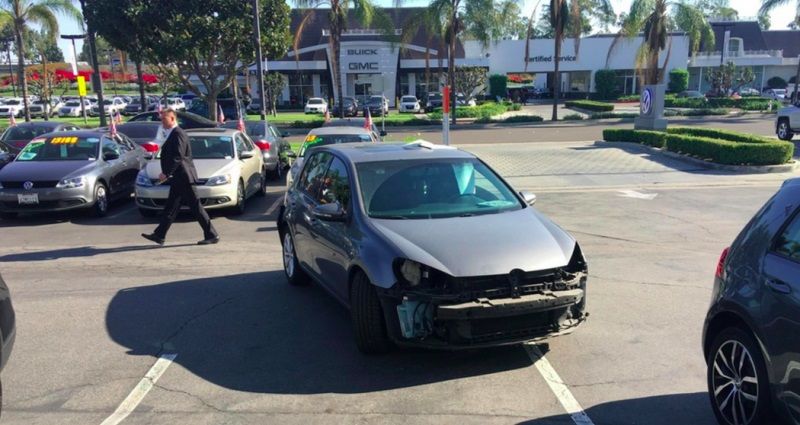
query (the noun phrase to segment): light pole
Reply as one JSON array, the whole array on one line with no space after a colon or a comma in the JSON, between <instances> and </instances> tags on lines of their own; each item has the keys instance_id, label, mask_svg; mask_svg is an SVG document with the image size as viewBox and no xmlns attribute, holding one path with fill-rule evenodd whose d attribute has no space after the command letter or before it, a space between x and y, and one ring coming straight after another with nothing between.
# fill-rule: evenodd
<instances>
[{"instance_id":1,"label":"light pole","mask_svg":"<svg viewBox=\"0 0 800 425\"><path fill-rule=\"evenodd\" d=\"M259 7L258 0L252 0L252 4L254 17L254 29L256 52L256 62L258 77L257 89L260 101L259 112L261 121L266 120L266 113L265 108L266 100L264 94L264 89L263 60L261 44L260 24L259 13Z\"/></svg>"},{"instance_id":2,"label":"light pole","mask_svg":"<svg viewBox=\"0 0 800 425\"><path fill-rule=\"evenodd\" d=\"M79 39L83 39L87 36L84 34L78 34L76 35L61 35L60 38L70 40L72 45L73 59L74 70L77 78L77 56L76 49L75 40ZM81 112L84 119L84 124L88 124L87 117L84 102L84 96L80 95Z\"/></svg>"},{"instance_id":3,"label":"light pole","mask_svg":"<svg viewBox=\"0 0 800 425\"><path fill-rule=\"evenodd\" d=\"M14 41L14 38L6 38L1 40L5 45L7 50L7 54L9 70L10 81L12 85L13 92L13 96L16 97L17 95L12 66L11 59L11 45Z\"/></svg>"}]
</instances>

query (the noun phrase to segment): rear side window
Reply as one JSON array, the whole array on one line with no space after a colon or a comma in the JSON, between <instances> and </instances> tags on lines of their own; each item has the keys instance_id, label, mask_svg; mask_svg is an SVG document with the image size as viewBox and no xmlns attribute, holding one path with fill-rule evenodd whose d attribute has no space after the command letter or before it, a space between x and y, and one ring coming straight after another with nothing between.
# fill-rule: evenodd
<instances>
[{"instance_id":1,"label":"rear side window","mask_svg":"<svg viewBox=\"0 0 800 425\"><path fill-rule=\"evenodd\" d=\"M800 262L800 213L796 213L790 223L783 230L776 240L773 251L778 254L786 257L796 262Z\"/></svg>"}]
</instances>

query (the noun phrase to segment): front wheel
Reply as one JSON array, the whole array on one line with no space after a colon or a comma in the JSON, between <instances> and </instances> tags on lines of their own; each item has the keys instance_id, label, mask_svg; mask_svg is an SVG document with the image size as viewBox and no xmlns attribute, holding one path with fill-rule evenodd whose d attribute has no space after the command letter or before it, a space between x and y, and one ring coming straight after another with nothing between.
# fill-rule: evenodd
<instances>
[{"instance_id":1,"label":"front wheel","mask_svg":"<svg viewBox=\"0 0 800 425\"><path fill-rule=\"evenodd\" d=\"M750 334L739 328L729 328L720 332L714 340L707 364L707 382L712 409L720 424L739 425L757 425L771 423L768 417L770 413L769 386L765 363L758 344Z\"/></svg>"},{"instance_id":2,"label":"front wheel","mask_svg":"<svg viewBox=\"0 0 800 425\"><path fill-rule=\"evenodd\" d=\"M794 136L787 119L781 119L778 124L777 133L778 138L785 141L791 141Z\"/></svg>"},{"instance_id":3,"label":"front wheel","mask_svg":"<svg viewBox=\"0 0 800 425\"><path fill-rule=\"evenodd\" d=\"M359 272L354 276L351 287L350 296L351 317L357 346L362 353L369 354L381 354L389 351L391 347L391 342L388 336L381 305L375 288L364 273Z\"/></svg>"},{"instance_id":4,"label":"front wheel","mask_svg":"<svg viewBox=\"0 0 800 425\"><path fill-rule=\"evenodd\" d=\"M235 206L233 212L236 215L240 215L244 213L246 208L246 195L243 182L239 181L237 188L237 202Z\"/></svg>"},{"instance_id":5,"label":"front wheel","mask_svg":"<svg viewBox=\"0 0 800 425\"><path fill-rule=\"evenodd\" d=\"M107 189L103 183L97 183L95 190L93 212L96 217L103 217L107 215L109 206L109 199Z\"/></svg>"}]
</instances>

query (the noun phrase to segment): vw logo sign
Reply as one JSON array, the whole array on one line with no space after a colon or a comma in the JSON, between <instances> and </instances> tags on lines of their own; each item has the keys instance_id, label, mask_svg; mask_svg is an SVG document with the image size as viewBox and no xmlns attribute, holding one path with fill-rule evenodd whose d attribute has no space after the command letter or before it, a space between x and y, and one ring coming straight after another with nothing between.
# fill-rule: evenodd
<instances>
[{"instance_id":1,"label":"vw logo sign","mask_svg":"<svg viewBox=\"0 0 800 425\"><path fill-rule=\"evenodd\" d=\"M641 103L640 107L642 115L646 115L650 113L652 108L652 92L650 88L646 88L643 92L641 96Z\"/></svg>"},{"instance_id":2,"label":"vw logo sign","mask_svg":"<svg viewBox=\"0 0 800 425\"><path fill-rule=\"evenodd\" d=\"M24 182L23 186L25 190L29 190L33 189L34 185L34 183L30 181L25 181L27 182Z\"/></svg>"}]
</instances>

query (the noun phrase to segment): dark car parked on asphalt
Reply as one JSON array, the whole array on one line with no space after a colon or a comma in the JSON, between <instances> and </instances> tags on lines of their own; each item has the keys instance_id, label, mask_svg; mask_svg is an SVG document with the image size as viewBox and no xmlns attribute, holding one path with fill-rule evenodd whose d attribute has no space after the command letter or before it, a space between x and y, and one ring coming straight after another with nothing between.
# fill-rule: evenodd
<instances>
[{"instance_id":1,"label":"dark car parked on asphalt","mask_svg":"<svg viewBox=\"0 0 800 425\"><path fill-rule=\"evenodd\" d=\"M707 380L712 407L719 423L749 425L777 423L772 416L776 414L791 424L800 424L800 178L785 181L783 186L761 209L738 236L730 247L724 250L717 266L711 305L704 324L703 349L708 367Z\"/></svg>"},{"instance_id":2,"label":"dark car parked on asphalt","mask_svg":"<svg viewBox=\"0 0 800 425\"><path fill-rule=\"evenodd\" d=\"M0 372L4 369L12 352L15 340L16 333L15 312L12 303L9 288L0 274ZM0 380L0 396L2 393L2 380ZM0 397L0 412L2 409L2 397Z\"/></svg>"},{"instance_id":3,"label":"dark car parked on asphalt","mask_svg":"<svg viewBox=\"0 0 800 425\"><path fill-rule=\"evenodd\" d=\"M571 332L585 320L586 262L574 238L532 207L536 197L529 193L517 193L496 173L470 153L426 142L404 143L337 144L320 146L311 151L296 181L289 187L277 222L283 248L284 270L290 284L299 285L313 279L350 309L356 343L362 353L386 352L392 344L436 348L471 348L539 341Z\"/></svg>"},{"instance_id":4,"label":"dark car parked on asphalt","mask_svg":"<svg viewBox=\"0 0 800 425\"><path fill-rule=\"evenodd\" d=\"M0 137L0 144L5 145L11 153L17 153L28 144L28 142L38 136L46 133L62 131L78 130L78 127L72 124L54 121L45 121L43 122L34 122L20 123L15 126L7 128Z\"/></svg>"},{"instance_id":5,"label":"dark car parked on asphalt","mask_svg":"<svg viewBox=\"0 0 800 425\"><path fill-rule=\"evenodd\" d=\"M207 128L214 128L218 126L217 123L208 119L190 112L177 111L177 121L179 126L184 129ZM139 114L129 119L128 122L136 122L145 121L160 122L160 114L154 111L152 112L147 112Z\"/></svg>"},{"instance_id":6,"label":"dark car parked on asphalt","mask_svg":"<svg viewBox=\"0 0 800 425\"><path fill-rule=\"evenodd\" d=\"M359 127L363 128L366 122L366 118L346 118L344 119L333 119L329 121L323 123L322 127ZM389 133L384 130L380 130L373 122L370 129L373 135L376 140L383 140L381 139Z\"/></svg>"},{"instance_id":7,"label":"dark car parked on asphalt","mask_svg":"<svg viewBox=\"0 0 800 425\"><path fill-rule=\"evenodd\" d=\"M289 143L283 138L283 134L275 126L270 124L266 121L256 120L244 121L245 129L245 133L251 138L254 143L261 151L265 169L269 172L272 178L277 180L281 178L283 170L289 167L290 163L290 158L286 155L291 149ZM221 128L238 129L238 121L229 121L220 126Z\"/></svg>"},{"instance_id":8,"label":"dark car parked on asphalt","mask_svg":"<svg viewBox=\"0 0 800 425\"><path fill-rule=\"evenodd\" d=\"M343 101L344 107L344 117L354 117L358 116L359 109L359 105L356 99L352 97L344 97ZM339 106L338 100L334 102L331 114L332 117L340 117Z\"/></svg>"},{"instance_id":9,"label":"dark car parked on asphalt","mask_svg":"<svg viewBox=\"0 0 800 425\"><path fill-rule=\"evenodd\" d=\"M242 100L238 100L238 102L232 98L227 98L223 99L217 99L218 108L222 109L224 115L225 121L233 120L234 121L238 120L240 116L246 119L246 108ZM201 116L206 117L210 116L207 103L195 99L191 107L190 106L186 111Z\"/></svg>"},{"instance_id":10,"label":"dark car parked on asphalt","mask_svg":"<svg viewBox=\"0 0 800 425\"><path fill-rule=\"evenodd\" d=\"M11 162L14 158L15 154L12 154L6 146L1 143L0 144L0 169L1 169L7 164Z\"/></svg>"},{"instance_id":11,"label":"dark car parked on asphalt","mask_svg":"<svg viewBox=\"0 0 800 425\"><path fill-rule=\"evenodd\" d=\"M151 159L158 151L163 141L158 138L159 133L162 127L162 122L142 121L137 121L133 122L127 122L117 126L117 131L125 135L141 147L147 152L146 156Z\"/></svg>"}]
</instances>

